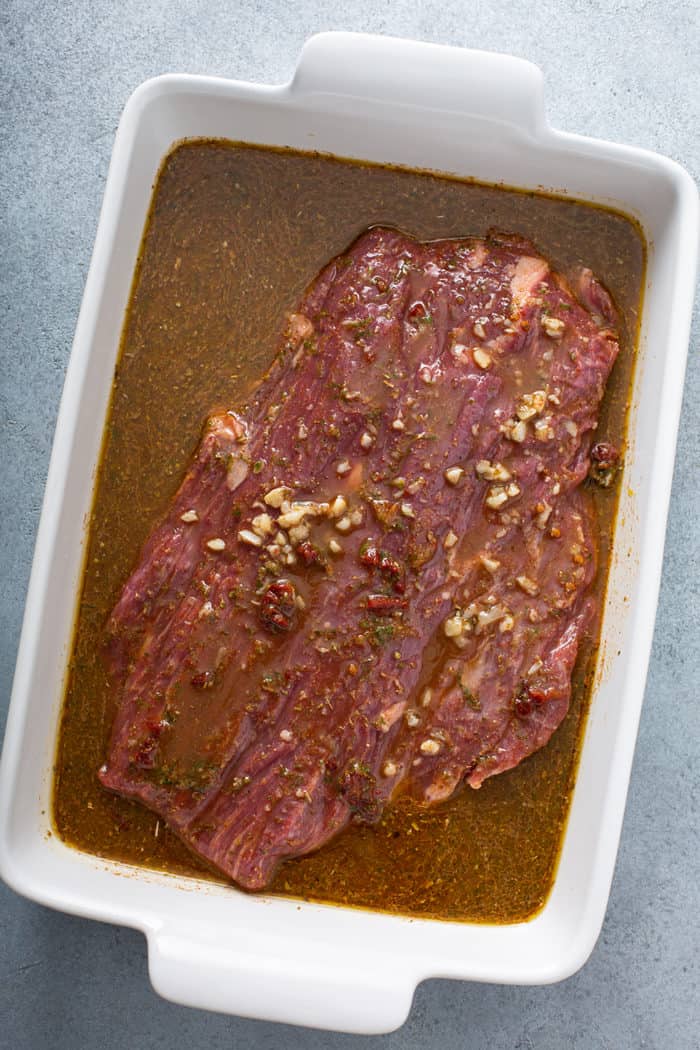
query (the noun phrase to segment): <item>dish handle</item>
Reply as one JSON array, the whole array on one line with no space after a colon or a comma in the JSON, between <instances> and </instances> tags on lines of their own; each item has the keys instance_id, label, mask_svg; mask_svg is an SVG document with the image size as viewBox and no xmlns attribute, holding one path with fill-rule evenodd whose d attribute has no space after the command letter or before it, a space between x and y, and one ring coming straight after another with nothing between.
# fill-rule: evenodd
<instances>
[{"instance_id":1,"label":"dish handle","mask_svg":"<svg viewBox=\"0 0 700 1050\"><path fill-rule=\"evenodd\" d=\"M254 943L250 936L231 928L226 946L221 944L221 931L211 931L211 937L204 936L200 925L191 928L166 926L147 932L149 973L154 990L166 999L189 1006L254 1018L360 1034L380 1034L398 1029L409 1015L417 978L385 962L368 947L366 955L351 960L340 945L314 944L302 937L297 941L256 934Z\"/></svg>"},{"instance_id":2,"label":"dish handle","mask_svg":"<svg viewBox=\"0 0 700 1050\"><path fill-rule=\"evenodd\" d=\"M542 71L529 61L505 54L425 43L383 36L327 31L310 37L303 46L291 86L292 93L337 95L376 100L380 104L395 103L432 109L450 110L515 126L534 134L545 124Z\"/></svg>"}]
</instances>

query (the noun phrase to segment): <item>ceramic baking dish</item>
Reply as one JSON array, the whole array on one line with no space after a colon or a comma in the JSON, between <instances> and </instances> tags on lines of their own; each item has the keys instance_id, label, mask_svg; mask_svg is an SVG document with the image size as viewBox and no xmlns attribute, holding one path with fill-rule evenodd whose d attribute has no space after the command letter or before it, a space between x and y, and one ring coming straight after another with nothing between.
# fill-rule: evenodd
<instances>
[{"instance_id":1,"label":"ceramic baking dish","mask_svg":"<svg viewBox=\"0 0 700 1050\"><path fill-rule=\"evenodd\" d=\"M148 938L150 977L158 993L181 1003L255 1017L374 1034L393 1029L406 1019L417 982L437 976L496 982L541 983L562 979L582 965L593 948L605 913L620 831L654 622L690 319L697 246L697 193L686 171L657 154L555 131L545 121L541 73L534 65L511 57L383 38L332 33L308 40L291 83L276 87L189 76L165 76L143 83L128 101L117 132L100 221L61 404L31 578L0 774L0 871L15 890L52 907L142 929ZM553 890L542 912L525 924L494 926L418 920L242 893L232 888L101 860L64 845L50 829L51 772L96 467L125 309L156 172L172 143L194 135L316 150L531 188L541 187L621 209L641 222L649 245L647 284L622 497L604 621L602 651L563 850Z\"/></svg>"}]
</instances>

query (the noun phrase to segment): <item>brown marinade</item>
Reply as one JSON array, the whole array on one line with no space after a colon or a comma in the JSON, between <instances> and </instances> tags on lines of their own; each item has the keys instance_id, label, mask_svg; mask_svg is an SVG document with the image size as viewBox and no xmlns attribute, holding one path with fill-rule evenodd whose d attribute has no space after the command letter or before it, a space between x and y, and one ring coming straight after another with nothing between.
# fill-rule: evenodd
<instances>
[{"instance_id":1,"label":"brown marinade","mask_svg":"<svg viewBox=\"0 0 700 1050\"><path fill-rule=\"evenodd\" d=\"M104 791L95 776L105 754L113 713L101 651L104 624L150 530L167 507L197 445L204 420L213 409L239 406L271 361L285 317L319 269L370 224L393 225L420 239L484 234L491 227L517 232L533 240L560 272L585 264L608 286L625 320L619 354L597 432L603 438L622 445L633 368L645 262L645 245L638 227L622 214L560 198L305 153L199 140L177 146L166 158L157 181L126 318L93 510L55 770L54 819L59 836L81 850L158 869L218 879L149 810ZM271 892L416 915L485 922L516 922L530 917L544 904L554 876L574 775L596 652L591 646L579 657L570 712L548 745L515 768L426 811L404 800L388 808L377 827L352 826L319 852L283 864ZM603 598L618 492L596 488L601 560L598 589Z\"/></svg>"}]
</instances>

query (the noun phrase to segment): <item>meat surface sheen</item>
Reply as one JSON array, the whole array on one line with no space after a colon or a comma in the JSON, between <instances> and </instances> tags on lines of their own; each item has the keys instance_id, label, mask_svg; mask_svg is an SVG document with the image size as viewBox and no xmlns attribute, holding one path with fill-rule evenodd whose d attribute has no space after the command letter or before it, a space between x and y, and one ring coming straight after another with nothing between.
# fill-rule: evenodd
<instances>
[{"instance_id":1,"label":"meat surface sheen","mask_svg":"<svg viewBox=\"0 0 700 1050\"><path fill-rule=\"evenodd\" d=\"M594 625L595 528L591 506L582 487L602 395L618 350L614 307L589 270L567 281L526 241L514 235L420 243L393 229L371 228L318 275L287 323L277 360L243 412L221 412L208 420L198 453L166 516L149 538L108 622L108 659L117 705L108 756L99 774L103 786L150 806L203 858L249 890L266 886L281 860L315 850L352 820L375 822L390 798L404 792L425 805L445 799L465 782L474 789L544 745L567 713L579 640Z\"/></svg>"}]
</instances>

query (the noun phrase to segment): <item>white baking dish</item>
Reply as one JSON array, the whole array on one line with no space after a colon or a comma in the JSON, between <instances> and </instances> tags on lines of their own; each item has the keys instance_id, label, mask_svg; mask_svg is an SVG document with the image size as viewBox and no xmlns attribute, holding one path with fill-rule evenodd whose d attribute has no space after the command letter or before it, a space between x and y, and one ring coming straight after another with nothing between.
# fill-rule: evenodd
<instances>
[{"instance_id":1,"label":"white baking dish","mask_svg":"<svg viewBox=\"0 0 700 1050\"><path fill-rule=\"evenodd\" d=\"M697 193L684 169L652 153L557 132L544 121L541 71L518 58L376 37L324 33L305 44L293 82L279 88L189 76L168 76L146 82L130 98L118 129L96 241L63 394L33 567L0 774L0 871L17 892L63 910L139 928L148 936L150 976L158 992L181 1003L256 1017L364 1033L391 1030L406 1018L417 982L435 976L513 983L545 983L565 977L582 965L593 948L604 917L621 825L654 622L688 337L697 248ZM50 832L51 771L94 478L124 313L154 179L163 156L174 142L188 136L208 136L326 151L344 156L432 169L530 188L544 187L619 208L641 222L650 248L640 352L631 417L630 441L603 632L603 649L564 846L553 891L543 911L530 922L504 927L418 920L248 895L226 887L106 862L68 847Z\"/></svg>"}]
</instances>

